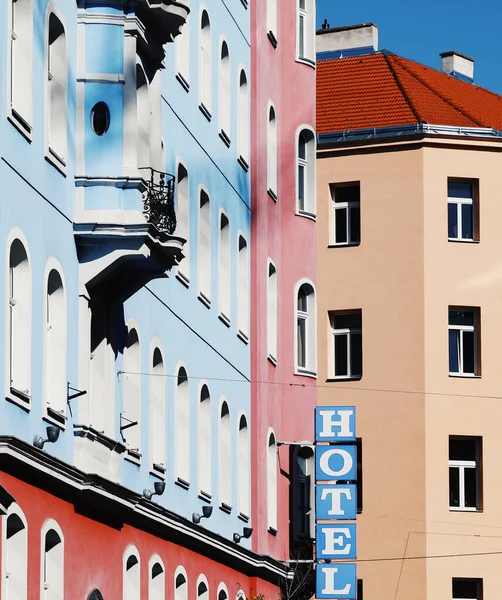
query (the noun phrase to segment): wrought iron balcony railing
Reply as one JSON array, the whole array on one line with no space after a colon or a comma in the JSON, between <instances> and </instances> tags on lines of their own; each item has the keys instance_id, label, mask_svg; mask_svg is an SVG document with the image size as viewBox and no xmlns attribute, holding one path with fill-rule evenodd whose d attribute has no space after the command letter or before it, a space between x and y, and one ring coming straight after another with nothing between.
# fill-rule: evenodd
<instances>
[{"instance_id":1,"label":"wrought iron balcony railing","mask_svg":"<svg viewBox=\"0 0 502 600\"><path fill-rule=\"evenodd\" d=\"M174 202L175 176L158 171L149 167L141 168L149 172L148 178L145 177L147 187L143 194L143 213L146 217L148 222L156 226L158 230L169 234L173 234L176 228L176 216Z\"/></svg>"}]
</instances>

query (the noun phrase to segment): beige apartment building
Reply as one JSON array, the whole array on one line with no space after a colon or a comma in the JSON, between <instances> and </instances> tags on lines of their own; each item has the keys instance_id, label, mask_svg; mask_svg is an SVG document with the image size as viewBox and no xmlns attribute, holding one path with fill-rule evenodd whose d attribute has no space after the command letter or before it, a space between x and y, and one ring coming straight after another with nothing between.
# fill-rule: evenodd
<instances>
[{"instance_id":1,"label":"beige apartment building","mask_svg":"<svg viewBox=\"0 0 502 600\"><path fill-rule=\"evenodd\" d=\"M496 600L501 597L502 550L502 98L473 84L473 60L454 52L442 53L438 71L377 48L377 29L372 23L354 27L331 29L326 25L318 32L317 95L317 202L318 244L317 305L319 404L356 406L361 453L358 528L358 576L364 600Z\"/></svg>"}]
</instances>

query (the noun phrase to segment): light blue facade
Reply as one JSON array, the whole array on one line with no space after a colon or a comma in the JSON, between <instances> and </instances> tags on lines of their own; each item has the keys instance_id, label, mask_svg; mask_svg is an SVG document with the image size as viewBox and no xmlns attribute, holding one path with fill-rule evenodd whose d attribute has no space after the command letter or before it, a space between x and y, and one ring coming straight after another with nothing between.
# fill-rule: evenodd
<instances>
[{"instance_id":1,"label":"light blue facade","mask_svg":"<svg viewBox=\"0 0 502 600\"><path fill-rule=\"evenodd\" d=\"M250 173L237 161L237 101L240 69L244 69L249 79L249 11L245 3L214 0L190 3L190 28L180 34L189 37L190 91L176 77L175 42L169 41L165 23L181 24L187 15L167 15L141 4L137 12L124 10L121 2L93 2L60 0L53 3L65 31L68 70L67 107L67 150L64 163L51 156L47 149L47 1L33 0L32 133L22 133L10 111L8 1L0 5L0 23L4 30L0 52L0 162L3 200L0 204L0 247L5 293L0 294L0 340L7 340L9 323L8 291L9 259L8 240L17 236L27 247L31 272L31 382L28 401L12 397L6 366L3 384L8 401L0 403L0 434L17 436L31 445L34 434L43 434L48 422L64 428L57 443L47 444L43 450L82 470L100 475L140 494L160 479L152 473L149 453L152 340L161 348L165 375L165 492L153 501L188 519L210 500L199 498L197 422L200 386L205 381L211 394L211 487L213 515L201 525L231 539L249 521L239 514L237 503L237 441L240 416L245 415L250 435L250 349L237 327L238 235L250 243ZM46 264L54 259L60 264L67 309L66 381L86 394L72 400L63 418L48 412L44 398L44 347ZM149 173L140 166L175 175L180 159L189 172L190 232L190 284L176 277L176 261L182 260L184 242L178 230L162 234L143 217L143 198ZM141 405L137 428L141 428L141 457L128 454L128 434L124 417L124 327L133 320L137 329L141 355L140 369ZM190 427L189 488L174 483L174 398L178 365L184 364L189 378ZM198 214L200 185L209 193L211 216L211 307L198 298ZM199 27L202 9L206 9L211 22L212 60L212 117L210 121L199 108ZM219 318L218 297L219 222L221 209L229 220L230 234L231 311L229 324ZM220 402L225 396L230 411L231 509L220 510L218 438L220 427ZM224 37L230 54L230 146L219 137L218 111L220 43ZM142 159L138 118L141 102L137 84L138 70L142 68L148 80L148 159ZM102 137L93 132L91 114L97 102L106 102L110 112L109 128ZM7 366L8 342L0 344L0 360ZM251 542L242 538L241 545L249 547Z\"/></svg>"}]
</instances>

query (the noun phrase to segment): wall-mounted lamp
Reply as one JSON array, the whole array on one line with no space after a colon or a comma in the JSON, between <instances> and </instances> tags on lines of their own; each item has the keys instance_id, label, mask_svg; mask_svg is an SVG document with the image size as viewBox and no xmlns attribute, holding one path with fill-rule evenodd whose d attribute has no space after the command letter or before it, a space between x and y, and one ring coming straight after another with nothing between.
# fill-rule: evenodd
<instances>
[{"instance_id":1,"label":"wall-mounted lamp","mask_svg":"<svg viewBox=\"0 0 502 600\"><path fill-rule=\"evenodd\" d=\"M47 438L45 439L41 436L34 435L33 445L39 449L43 449L45 443L47 442L54 443L58 440L60 432L60 428L56 426L47 426L46 430L47 434Z\"/></svg>"},{"instance_id":2,"label":"wall-mounted lamp","mask_svg":"<svg viewBox=\"0 0 502 600\"><path fill-rule=\"evenodd\" d=\"M233 533L233 539L234 543L238 544L242 538L249 539L253 533L253 529L249 527L243 527L243 531L242 535L237 533Z\"/></svg>"},{"instance_id":3,"label":"wall-mounted lamp","mask_svg":"<svg viewBox=\"0 0 502 600\"><path fill-rule=\"evenodd\" d=\"M213 510L213 506L206 505L202 507L202 515L195 513L192 514L192 519L193 523L198 524L199 524L201 519L204 518L209 518L212 514Z\"/></svg>"},{"instance_id":4,"label":"wall-mounted lamp","mask_svg":"<svg viewBox=\"0 0 502 600\"><path fill-rule=\"evenodd\" d=\"M160 496L164 493L165 489L165 485L166 485L164 481L157 481L155 482L154 483L154 491L148 489L144 489L143 492L143 497L148 500L151 500L154 495L156 495Z\"/></svg>"}]
</instances>

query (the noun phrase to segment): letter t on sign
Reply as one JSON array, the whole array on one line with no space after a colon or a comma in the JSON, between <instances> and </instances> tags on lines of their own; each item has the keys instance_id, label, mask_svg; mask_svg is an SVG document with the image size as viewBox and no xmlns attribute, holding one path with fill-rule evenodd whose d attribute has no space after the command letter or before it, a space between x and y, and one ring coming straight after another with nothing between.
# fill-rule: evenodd
<instances>
[{"instance_id":1,"label":"letter t on sign","mask_svg":"<svg viewBox=\"0 0 502 600\"><path fill-rule=\"evenodd\" d=\"M356 406L339 407L319 406L315 410L316 436L316 442L356 442Z\"/></svg>"}]
</instances>

